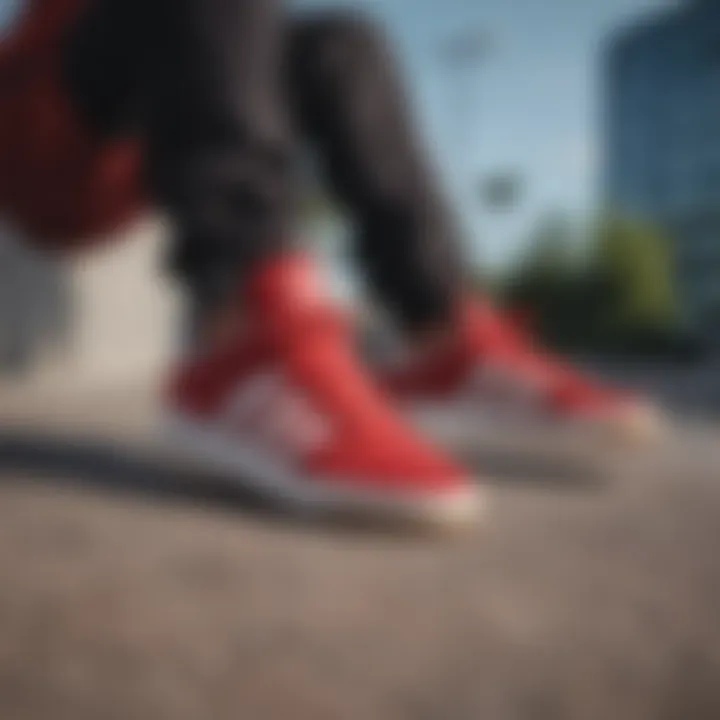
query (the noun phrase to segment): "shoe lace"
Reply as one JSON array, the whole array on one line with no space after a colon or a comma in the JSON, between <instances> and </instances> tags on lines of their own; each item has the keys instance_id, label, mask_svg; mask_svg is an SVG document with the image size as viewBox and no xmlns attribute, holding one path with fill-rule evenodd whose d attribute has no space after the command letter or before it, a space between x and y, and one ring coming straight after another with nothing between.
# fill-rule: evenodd
<instances>
[{"instance_id":1,"label":"shoe lace","mask_svg":"<svg viewBox=\"0 0 720 720\"><path fill-rule=\"evenodd\" d=\"M370 434L391 434L399 439L408 435L388 396L374 381L370 372L357 357L354 347L351 323L346 315L333 309L313 313L296 331L299 351L307 360L304 364L306 377L338 420Z\"/></svg>"},{"instance_id":2,"label":"shoe lace","mask_svg":"<svg viewBox=\"0 0 720 720\"><path fill-rule=\"evenodd\" d=\"M480 322L475 325L480 328L479 335L480 341L525 378L541 387L548 396L557 401L575 403L599 397L603 392L581 373L549 351L541 347L533 333L524 324L519 322L508 313L487 306L482 308Z\"/></svg>"}]
</instances>

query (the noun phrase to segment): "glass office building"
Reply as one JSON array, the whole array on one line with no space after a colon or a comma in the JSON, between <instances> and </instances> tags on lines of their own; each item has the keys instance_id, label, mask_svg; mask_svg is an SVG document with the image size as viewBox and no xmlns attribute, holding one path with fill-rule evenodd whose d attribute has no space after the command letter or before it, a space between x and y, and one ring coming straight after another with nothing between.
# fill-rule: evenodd
<instances>
[{"instance_id":1,"label":"glass office building","mask_svg":"<svg viewBox=\"0 0 720 720\"><path fill-rule=\"evenodd\" d=\"M611 212L651 222L666 230L673 241L678 279L687 323L706 333L720 334L720 3L716 0L696 0L619 30L610 40L606 56L605 139L605 198Z\"/></svg>"}]
</instances>

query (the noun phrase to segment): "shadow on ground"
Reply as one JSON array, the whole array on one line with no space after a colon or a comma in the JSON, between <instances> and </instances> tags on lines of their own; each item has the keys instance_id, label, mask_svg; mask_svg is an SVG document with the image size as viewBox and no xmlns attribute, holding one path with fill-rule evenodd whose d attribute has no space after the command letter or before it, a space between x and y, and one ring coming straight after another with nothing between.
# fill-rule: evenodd
<instances>
[{"instance_id":1,"label":"shadow on ground","mask_svg":"<svg viewBox=\"0 0 720 720\"><path fill-rule=\"evenodd\" d=\"M97 437L99 411L74 435L71 426L0 425L0 715L11 720L235 719L462 720L716 720L720 715L720 645L717 610L720 599L720 524L715 455L704 449L705 436L677 450L676 467L699 462L691 472L667 471L668 454L655 453L644 473L606 488L602 476L574 463L479 449L472 458L510 490L496 493L486 524L459 543L384 542L384 536L332 538L262 522L234 522L234 513L268 514L262 501L224 482L171 468L140 443L140 414L123 416L117 436ZM110 491L110 498L55 490L77 486ZM119 502L116 493L151 502ZM214 512L185 512L192 504Z\"/></svg>"},{"instance_id":2,"label":"shadow on ground","mask_svg":"<svg viewBox=\"0 0 720 720\"><path fill-rule=\"evenodd\" d=\"M169 499L219 507L271 517L279 515L277 507L259 494L225 479L173 466L149 451L136 449L118 442L93 438L63 438L54 433L0 428L0 474L18 473L37 481L87 486L115 492L128 493L155 500ZM599 490L604 484L601 474L587 463L559 458L541 458L488 449L479 449L466 454L466 461L477 470L480 481L503 485L571 492Z\"/></svg>"},{"instance_id":3,"label":"shadow on ground","mask_svg":"<svg viewBox=\"0 0 720 720\"><path fill-rule=\"evenodd\" d=\"M59 483L71 486L83 486L136 495L155 500L169 499L256 513L270 513L270 506L260 496L240 486L234 486L218 478L167 465L145 452L132 449L117 442L94 439L62 438L52 434L26 430L0 430L0 472L4 474L20 473L37 481Z\"/></svg>"}]
</instances>

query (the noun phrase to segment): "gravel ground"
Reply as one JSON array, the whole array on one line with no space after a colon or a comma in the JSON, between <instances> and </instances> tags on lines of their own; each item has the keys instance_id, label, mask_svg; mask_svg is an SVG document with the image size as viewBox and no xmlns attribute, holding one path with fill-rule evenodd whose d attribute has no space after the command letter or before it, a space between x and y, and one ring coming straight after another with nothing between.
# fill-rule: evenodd
<instances>
[{"instance_id":1,"label":"gravel ground","mask_svg":"<svg viewBox=\"0 0 720 720\"><path fill-rule=\"evenodd\" d=\"M467 536L435 540L301 522L262 511L252 499L165 469L145 455L152 397L140 387L43 397L5 398L0 413L0 719L5 720L336 720L717 720L720 716L720 476L718 426L686 424L652 451L618 457L611 472L556 458L554 470L533 461L494 463L494 479L486 481L490 507L486 520Z\"/></svg>"}]
</instances>

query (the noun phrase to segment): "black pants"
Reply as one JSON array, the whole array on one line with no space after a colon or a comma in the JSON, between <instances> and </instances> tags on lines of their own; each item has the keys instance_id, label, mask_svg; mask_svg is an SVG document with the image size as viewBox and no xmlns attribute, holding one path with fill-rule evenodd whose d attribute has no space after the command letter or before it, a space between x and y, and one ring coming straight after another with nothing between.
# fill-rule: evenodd
<instances>
[{"instance_id":1,"label":"black pants","mask_svg":"<svg viewBox=\"0 0 720 720\"><path fill-rule=\"evenodd\" d=\"M147 143L148 184L158 205L170 213L177 235L173 264L199 298L220 298L260 261L292 246L300 146L307 142L315 152L330 189L350 213L358 233L357 251L380 300L405 326L420 327L445 320L456 302L462 278L456 235L412 127L387 43L374 27L356 15L338 12L290 19L280 0L93 0L82 21L69 39L68 80L73 97L93 126L103 133L142 132Z\"/></svg>"}]
</instances>

